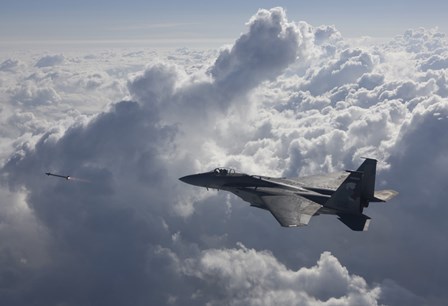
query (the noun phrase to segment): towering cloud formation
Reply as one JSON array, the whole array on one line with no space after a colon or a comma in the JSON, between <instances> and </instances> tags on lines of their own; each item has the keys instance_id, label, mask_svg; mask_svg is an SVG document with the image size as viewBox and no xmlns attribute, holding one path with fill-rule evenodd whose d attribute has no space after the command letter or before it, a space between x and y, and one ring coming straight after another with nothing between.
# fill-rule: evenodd
<instances>
[{"instance_id":1,"label":"towering cloud formation","mask_svg":"<svg viewBox=\"0 0 448 306\"><path fill-rule=\"evenodd\" d=\"M284 10L280 8L276 8L269 11L261 10L249 21L249 32L241 36L235 43L230 50L224 50L218 57L214 65L210 68L210 72L213 77L216 87L226 92L244 92L252 88L257 85L262 81L276 78L282 70L295 61L301 39L296 25L287 21Z\"/></svg>"},{"instance_id":2,"label":"towering cloud formation","mask_svg":"<svg viewBox=\"0 0 448 306\"><path fill-rule=\"evenodd\" d=\"M446 246L440 235L448 229L442 217L447 209L443 202L445 154L448 149L443 133L448 126L447 43L442 34L428 30L409 31L384 45L361 48L345 42L334 27L289 22L283 9L260 10L248 23L248 29L229 48L216 52L177 51L168 64L162 57L143 68L141 61L154 57L152 53L105 53L81 56L43 56L36 64L26 59L5 59L0 66L1 97L7 101L1 112L2 178L0 222L0 305L21 305L31 300L39 304L96 305L199 304L271 304L272 300L286 304L358 305L444 303L448 300L444 286L448 279L445 264ZM318 217L306 229L282 230L269 215L246 208L239 200L226 194L200 191L178 183L177 177L223 164L262 174L294 176L357 166L364 155L382 159L377 185L388 184L402 192L400 197L386 207L376 206L368 208L373 220L370 233L351 233L332 218ZM47 179L42 172L55 169L80 180L68 181ZM98 63L94 70L87 69L94 62Z\"/></svg>"}]
</instances>

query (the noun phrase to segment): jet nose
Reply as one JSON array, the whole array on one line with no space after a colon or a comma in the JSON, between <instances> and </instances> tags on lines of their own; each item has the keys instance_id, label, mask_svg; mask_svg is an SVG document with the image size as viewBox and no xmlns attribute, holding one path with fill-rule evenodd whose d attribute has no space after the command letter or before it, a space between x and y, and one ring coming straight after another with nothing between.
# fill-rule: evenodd
<instances>
[{"instance_id":1,"label":"jet nose","mask_svg":"<svg viewBox=\"0 0 448 306\"><path fill-rule=\"evenodd\" d=\"M192 175L189 175L179 178L179 180L185 183L192 185L204 187L207 185L207 179L201 174L196 174Z\"/></svg>"},{"instance_id":2,"label":"jet nose","mask_svg":"<svg viewBox=\"0 0 448 306\"><path fill-rule=\"evenodd\" d=\"M188 183L188 177L190 176L185 176L180 178L179 179L179 180L185 183Z\"/></svg>"},{"instance_id":3,"label":"jet nose","mask_svg":"<svg viewBox=\"0 0 448 306\"><path fill-rule=\"evenodd\" d=\"M197 176L195 175L189 175L179 178L179 180L185 183L193 185L197 185Z\"/></svg>"}]
</instances>

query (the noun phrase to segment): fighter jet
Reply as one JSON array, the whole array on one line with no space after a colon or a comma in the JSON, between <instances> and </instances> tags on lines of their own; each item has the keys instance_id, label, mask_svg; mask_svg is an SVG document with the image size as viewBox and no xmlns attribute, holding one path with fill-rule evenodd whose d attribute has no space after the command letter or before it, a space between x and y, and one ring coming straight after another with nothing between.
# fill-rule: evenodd
<instances>
[{"instance_id":1,"label":"fighter jet","mask_svg":"<svg viewBox=\"0 0 448 306\"><path fill-rule=\"evenodd\" d=\"M70 180L70 176L67 176L55 174L48 172L44 174L48 175L46 176L52 176L67 179L65 180Z\"/></svg>"},{"instance_id":2,"label":"fighter jet","mask_svg":"<svg viewBox=\"0 0 448 306\"><path fill-rule=\"evenodd\" d=\"M367 231L371 218L363 214L364 208L369 206L369 202L386 202L398 194L395 190L383 190L375 191L376 164L378 160L366 158L357 170L341 172L290 179L286 178L274 178L235 172L235 170L227 168L217 168L209 172L185 176L180 178L181 181L192 185L221 190L230 191L251 205L269 211L283 227L295 227L308 225L312 216L323 214L337 215L339 220L354 231Z\"/></svg>"}]
</instances>

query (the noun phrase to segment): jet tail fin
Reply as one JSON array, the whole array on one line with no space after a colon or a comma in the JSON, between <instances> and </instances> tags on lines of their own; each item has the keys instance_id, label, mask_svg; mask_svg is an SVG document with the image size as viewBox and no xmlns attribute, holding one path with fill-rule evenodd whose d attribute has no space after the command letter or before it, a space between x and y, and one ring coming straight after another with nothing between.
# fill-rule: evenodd
<instances>
[{"instance_id":1,"label":"jet tail fin","mask_svg":"<svg viewBox=\"0 0 448 306\"><path fill-rule=\"evenodd\" d=\"M377 160L373 159L366 158L365 160L357 170L364 173L362 178L361 197L361 202L363 207L367 207L370 202L385 202L389 200L398 195L398 192L391 190L383 190L375 191L376 168Z\"/></svg>"},{"instance_id":2,"label":"jet tail fin","mask_svg":"<svg viewBox=\"0 0 448 306\"><path fill-rule=\"evenodd\" d=\"M330 198L325 204L325 206L335 209L343 213L361 213L361 206L360 206L362 182L363 173L358 171L349 171L350 173L348 177L344 181L337 189Z\"/></svg>"},{"instance_id":3,"label":"jet tail fin","mask_svg":"<svg viewBox=\"0 0 448 306\"><path fill-rule=\"evenodd\" d=\"M338 219L351 229L354 231L367 231L370 223L371 218L363 214L358 215L344 214L338 214Z\"/></svg>"},{"instance_id":4,"label":"jet tail fin","mask_svg":"<svg viewBox=\"0 0 448 306\"><path fill-rule=\"evenodd\" d=\"M354 214L362 213L364 207L368 206L369 202L374 200L375 190L376 166L378 160L366 158L356 171L347 171L351 173L338 188L327 202L326 206L337 209L339 211L345 213L356 213Z\"/></svg>"},{"instance_id":5,"label":"jet tail fin","mask_svg":"<svg viewBox=\"0 0 448 306\"><path fill-rule=\"evenodd\" d=\"M376 169L377 160L368 158L366 158L364 162L360 166L360 167L356 170L363 173L362 179L361 192L361 202L363 207L367 207L369 202L373 200L375 196L375 191Z\"/></svg>"}]
</instances>

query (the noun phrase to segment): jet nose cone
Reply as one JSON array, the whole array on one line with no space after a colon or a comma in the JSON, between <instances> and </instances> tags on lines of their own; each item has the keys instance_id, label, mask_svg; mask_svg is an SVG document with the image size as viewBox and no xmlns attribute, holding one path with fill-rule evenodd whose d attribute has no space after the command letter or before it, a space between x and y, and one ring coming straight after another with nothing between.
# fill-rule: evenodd
<instances>
[{"instance_id":1,"label":"jet nose cone","mask_svg":"<svg viewBox=\"0 0 448 306\"><path fill-rule=\"evenodd\" d=\"M185 183L188 183L188 176L184 176L184 177L179 178L179 180Z\"/></svg>"},{"instance_id":2,"label":"jet nose cone","mask_svg":"<svg viewBox=\"0 0 448 306\"><path fill-rule=\"evenodd\" d=\"M192 175L189 175L179 178L179 180L185 183L192 185L204 187L207 185L207 179L201 174L196 174Z\"/></svg>"},{"instance_id":3,"label":"jet nose cone","mask_svg":"<svg viewBox=\"0 0 448 306\"><path fill-rule=\"evenodd\" d=\"M183 182L188 184L195 185L197 184L197 179L196 175L189 175L185 176L178 179Z\"/></svg>"}]
</instances>

